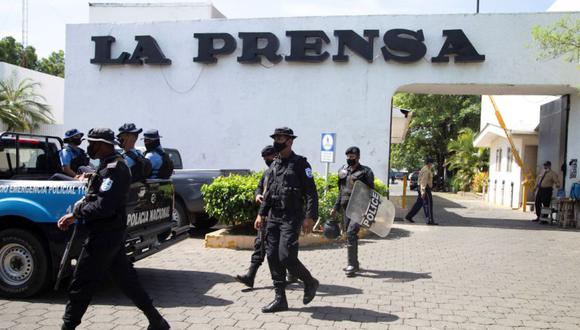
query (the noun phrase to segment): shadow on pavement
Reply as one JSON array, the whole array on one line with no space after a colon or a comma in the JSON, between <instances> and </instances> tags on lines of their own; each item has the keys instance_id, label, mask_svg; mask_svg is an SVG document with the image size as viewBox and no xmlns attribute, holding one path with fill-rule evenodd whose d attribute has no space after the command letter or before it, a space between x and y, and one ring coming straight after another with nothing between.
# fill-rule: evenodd
<instances>
[{"instance_id":1,"label":"shadow on pavement","mask_svg":"<svg viewBox=\"0 0 580 330\"><path fill-rule=\"evenodd\" d=\"M155 307L190 307L213 306L226 306L232 304L232 301L205 295L215 284L234 282L233 277L225 274L183 270L144 268L137 268L139 279L147 292L154 301ZM110 305L133 306L133 304L112 281L106 281L97 291L91 303L95 305ZM57 292L50 290L30 300L23 301L38 303L54 303L65 304L68 298L66 290L62 289Z\"/></svg>"},{"instance_id":2,"label":"shadow on pavement","mask_svg":"<svg viewBox=\"0 0 580 330\"><path fill-rule=\"evenodd\" d=\"M420 279L430 279L433 277L428 273L419 273L399 271L391 271L377 270L361 269L359 273L357 273L356 277L364 277L376 279L388 279L384 282L407 282L414 281Z\"/></svg>"},{"instance_id":3,"label":"shadow on pavement","mask_svg":"<svg viewBox=\"0 0 580 330\"><path fill-rule=\"evenodd\" d=\"M289 310L305 313L311 313L311 317L315 319L330 321L351 321L364 323L387 322L392 322L397 320L400 318L395 315L387 313L382 313L370 310L358 308L351 308L327 306L314 306L298 309L291 309ZM336 324L337 327L340 327L340 324Z\"/></svg>"},{"instance_id":4,"label":"shadow on pavement","mask_svg":"<svg viewBox=\"0 0 580 330\"><path fill-rule=\"evenodd\" d=\"M446 193L438 193L433 195L435 220L440 226L469 227L494 228L524 230L565 231L580 231L572 228L561 228L556 225L545 225L530 221L536 216L531 213L525 213L507 208L494 207L487 204L480 199ZM404 224L410 226L424 226L425 219L422 209L414 218L416 224L411 224L405 221ZM402 219L408 210L413 206L411 202L407 209L397 208L397 219L399 224L403 224ZM457 197L457 201L451 200Z\"/></svg>"},{"instance_id":5,"label":"shadow on pavement","mask_svg":"<svg viewBox=\"0 0 580 330\"><path fill-rule=\"evenodd\" d=\"M366 238L361 239L360 243L365 243L365 239L379 240L383 239L390 240L397 240L403 238L407 238L411 236L412 232L408 230L401 228L391 228L391 230L387 236L383 238L371 232L369 234Z\"/></svg>"},{"instance_id":6,"label":"shadow on pavement","mask_svg":"<svg viewBox=\"0 0 580 330\"><path fill-rule=\"evenodd\" d=\"M349 295L361 294L363 293L362 289L345 286L338 285L326 284L321 283L317 291L317 296L325 297ZM287 286L287 290L296 291L303 291L303 285L300 281L300 283L292 283ZM272 286L267 286L265 287L256 287L252 289L247 288L242 290L242 292L248 292L258 290L272 290L275 288Z\"/></svg>"}]
</instances>

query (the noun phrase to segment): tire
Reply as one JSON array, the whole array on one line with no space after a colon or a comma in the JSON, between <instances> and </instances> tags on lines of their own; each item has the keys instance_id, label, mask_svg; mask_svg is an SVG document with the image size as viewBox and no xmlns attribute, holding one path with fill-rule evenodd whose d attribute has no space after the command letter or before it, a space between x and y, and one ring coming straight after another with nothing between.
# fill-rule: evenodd
<instances>
[{"instance_id":1,"label":"tire","mask_svg":"<svg viewBox=\"0 0 580 330\"><path fill-rule=\"evenodd\" d=\"M217 224L218 220L217 219L213 217L209 217L207 214L203 213L201 214L196 214L195 218L195 222L192 224L198 229L207 229L211 228Z\"/></svg>"},{"instance_id":2,"label":"tire","mask_svg":"<svg viewBox=\"0 0 580 330\"><path fill-rule=\"evenodd\" d=\"M191 224L189 218L188 213L183 205L180 201L176 200L174 207L173 214L173 220L176 221L178 227L188 226Z\"/></svg>"},{"instance_id":3,"label":"tire","mask_svg":"<svg viewBox=\"0 0 580 330\"><path fill-rule=\"evenodd\" d=\"M40 240L37 236L25 230L19 229L8 229L0 232L0 295L4 297L13 298L24 298L29 297L37 293L46 287L50 281L50 277L48 271L48 254Z\"/></svg>"}]
</instances>

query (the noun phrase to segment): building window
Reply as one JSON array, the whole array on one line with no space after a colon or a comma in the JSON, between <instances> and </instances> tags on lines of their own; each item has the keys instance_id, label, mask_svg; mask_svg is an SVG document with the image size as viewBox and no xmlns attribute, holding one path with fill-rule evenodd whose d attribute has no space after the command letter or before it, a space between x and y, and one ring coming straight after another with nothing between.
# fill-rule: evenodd
<instances>
[{"instance_id":1,"label":"building window","mask_svg":"<svg viewBox=\"0 0 580 330\"><path fill-rule=\"evenodd\" d=\"M496 150L496 172L501 172L501 168L502 154L502 150L501 148Z\"/></svg>"},{"instance_id":2,"label":"building window","mask_svg":"<svg viewBox=\"0 0 580 330\"><path fill-rule=\"evenodd\" d=\"M507 168L506 170L507 172L511 172L512 171L513 155L512 150L513 149L509 148L507 150L507 165L506 163Z\"/></svg>"}]
</instances>

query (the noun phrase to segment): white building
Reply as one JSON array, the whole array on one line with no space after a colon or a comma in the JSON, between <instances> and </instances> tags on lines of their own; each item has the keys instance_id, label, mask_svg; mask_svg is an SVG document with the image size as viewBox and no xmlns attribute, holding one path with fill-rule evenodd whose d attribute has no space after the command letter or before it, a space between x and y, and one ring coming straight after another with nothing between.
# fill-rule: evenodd
<instances>
[{"instance_id":1,"label":"white building","mask_svg":"<svg viewBox=\"0 0 580 330\"><path fill-rule=\"evenodd\" d=\"M184 2L182 3L89 3L89 23L128 23L147 22L170 21L178 21L200 19L205 19L226 18L211 2Z\"/></svg>"},{"instance_id":2,"label":"white building","mask_svg":"<svg viewBox=\"0 0 580 330\"><path fill-rule=\"evenodd\" d=\"M45 125L41 125L39 129L35 130L33 133L43 134L55 136L62 136L64 132L64 92L65 84L62 78L2 62L0 62L0 80L6 81L12 79L17 83L25 79L29 79L33 82L39 83L37 93L46 99L43 103L48 105L56 124ZM5 126L2 124L0 130L6 130Z\"/></svg>"},{"instance_id":3,"label":"white building","mask_svg":"<svg viewBox=\"0 0 580 330\"><path fill-rule=\"evenodd\" d=\"M67 26L65 119L67 124L85 130L93 126L119 127L121 123L131 121L144 128L158 128L163 136L163 144L181 149L186 167L205 168L262 168L259 150L271 141L268 136L277 126L291 126L299 137L294 149L307 157L316 171L322 172L324 167L320 162L320 133L336 132L338 161L344 149L351 145L361 146L363 160L384 180L387 176L392 123L391 97L398 91L423 93L564 95L571 94L570 121L580 121L580 100L576 86L580 85L580 78L574 65L559 60L537 61L530 31L535 25L549 25L565 15L557 13L536 14L497 14L354 16L240 19L205 19L159 22L78 24ZM474 52L467 60L456 56L459 49L458 38L471 44ZM269 56L256 56L257 63L244 62L245 56L265 47L275 50ZM580 155L580 146L568 148L569 156ZM257 39L243 33L262 33L269 38ZM348 45L354 40L358 41L359 52L354 52ZM397 41L414 48L409 52L396 46ZM217 40L204 42L210 33L219 34ZM221 53L213 57L206 54L209 49ZM580 18L580 13L567 13L573 18ZM147 43L148 55L143 52L143 43ZM143 60L160 64L137 64ZM413 36L398 34L404 29ZM340 164L333 164L330 170L335 171ZM398 56L409 61L392 59ZM447 57L449 62L438 61Z\"/></svg>"},{"instance_id":4,"label":"white building","mask_svg":"<svg viewBox=\"0 0 580 330\"><path fill-rule=\"evenodd\" d=\"M510 144L503 130L498 123L495 111L488 96L482 96L480 131L473 142L476 147L486 148L490 149L489 172L489 180L488 193L486 197L489 202L494 204L516 208L521 206L522 183L525 171L529 171L534 176L539 173L538 160L538 130L540 123L541 105L559 98L555 96L540 96L502 95L493 97L512 137L516 150L524 163L524 172L514 159ZM532 199L532 192L529 191L527 201Z\"/></svg>"}]
</instances>

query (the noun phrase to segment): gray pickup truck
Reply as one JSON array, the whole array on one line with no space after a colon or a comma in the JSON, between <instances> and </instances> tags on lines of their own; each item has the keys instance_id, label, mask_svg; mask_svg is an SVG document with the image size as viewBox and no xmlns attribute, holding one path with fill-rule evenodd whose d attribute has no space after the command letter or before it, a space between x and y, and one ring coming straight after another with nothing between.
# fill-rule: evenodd
<instances>
[{"instance_id":1,"label":"gray pickup truck","mask_svg":"<svg viewBox=\"0 0 580 330\"><path fill-rule=\"evenodd\" d=\"M178 222L178 227L183 227L188 225L192 225L199 229L207 229L212 227L217 224L217 219L208 216L204 209L204 204L201 192L201 186L205 184L210 184L216 177L225 176L232 174L249 174L252 172L247 169L221 169L217 170L209 169L183 169L183 165L181 156L178 150L169 148L163 149L168 153L174 164L175 171L172 178L175 194L175 199L173 215L173 220Z\"/></svg>"}]
</instances>

